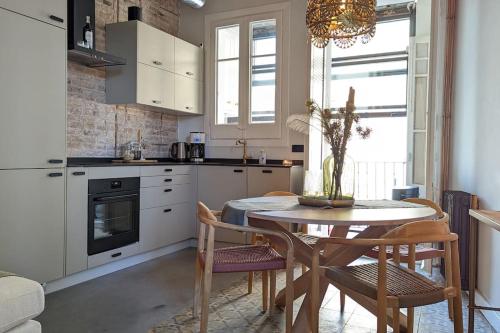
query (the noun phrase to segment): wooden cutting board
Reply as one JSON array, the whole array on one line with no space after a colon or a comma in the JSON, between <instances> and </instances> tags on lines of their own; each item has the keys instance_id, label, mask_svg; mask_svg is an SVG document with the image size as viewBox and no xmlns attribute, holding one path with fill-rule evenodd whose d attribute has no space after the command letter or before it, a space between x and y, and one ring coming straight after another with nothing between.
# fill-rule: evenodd
<instances>
[{"instance_id":1,"label":"wooden cutting board","mask_svg":"<svg viewBox=\"0 0 500 333\"><path fill-rule=\"evenodd\" d=\"M158 160L126 160L120 159L122 160L112 160L112 163L121 163L132 164L136 163L137 164L154 163L158 163Z\"/></svg>"}]
</instances>

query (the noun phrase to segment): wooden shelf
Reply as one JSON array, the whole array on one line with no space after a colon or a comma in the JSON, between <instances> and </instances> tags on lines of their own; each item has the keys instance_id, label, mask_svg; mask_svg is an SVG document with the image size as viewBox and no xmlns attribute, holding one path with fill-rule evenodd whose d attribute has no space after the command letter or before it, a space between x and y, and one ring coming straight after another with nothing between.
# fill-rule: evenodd
<instances>
[{"instance_id":1,"label":"wooden shelf","mask_svg":"<svg viewBox=\"0 0 500 333\"><path fill-rule=\"evenodd\" d=\"M470 209L468 214L472 217L473 217L479 221L480 222L484 223L498 231L500 231L500 212L496 211Z\"/></svg>"}]
</instances>

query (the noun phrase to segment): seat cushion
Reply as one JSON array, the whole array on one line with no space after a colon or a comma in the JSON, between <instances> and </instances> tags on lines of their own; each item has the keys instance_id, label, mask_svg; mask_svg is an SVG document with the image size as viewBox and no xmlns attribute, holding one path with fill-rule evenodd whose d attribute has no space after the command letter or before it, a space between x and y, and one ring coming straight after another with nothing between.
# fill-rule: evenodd
<instances>
[{"instance_id":1,"label":"seat cushion","mask_svg":"<svg viewBox=\"0 0 500 333\"><path fill-rule=\"evenodd\" d=\"M40 333L42 332L40 323L36 321L32 320L27 320L29 321L22 323L24 324L19 325L8 331L8 333Z\"/></svg>"},{"instance_id":2,"label":"seat cushion","mask_svg":"<svg viewBox=\"0 0 500 333\"><path fill-rule=\"evenodd\" d=\"M34 281L20 277L10 276L0 278L0 333L5 332L39 315L44 310L44 292L42 286L38 283Z\"/></svg>"},{"instance_id":3,"label":"seat cushion","mask_svg":"<svg viewBox=\"0 0 500 333\"><path fill-rule=\"evenodd\" d=\"M213 273L231 272L239 272L260 271L284 269L286 268L286 260L269 245L250 245L246 246L238 246L225 248L215 249L214 254ZM204 266L206 253L201 253L200 258L203 268Z\"/></svg>"},{"instance_id":4,"label":"seat cushion","mask_svg":"<svg viewBox=\"0 0 500 333\"><path fill-rule=\"evenodd\" d=\"M387 296L393 296L398 298L400 307L419 306L436 303L445 299L444 288L434 283L434 282L419 274L389 262L387 264ZM326 268L325 275L333 281L341 285L375 300L377 299L378 267L378 263L367 264L354 266L332 267Z\"/></svg>"}]
</instances>

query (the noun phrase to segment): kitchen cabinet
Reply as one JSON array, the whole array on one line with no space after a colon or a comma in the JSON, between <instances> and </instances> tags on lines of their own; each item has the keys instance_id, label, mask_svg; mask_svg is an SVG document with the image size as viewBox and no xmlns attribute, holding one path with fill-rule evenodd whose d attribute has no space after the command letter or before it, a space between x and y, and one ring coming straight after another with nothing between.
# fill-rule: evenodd
<instances>
[{"instance_id":1,"label":"kitchen cabinet","mask_svg":"<svg viewBox=\"0 0 500 333\"><path fill-rule=\"evenodd\" d=\"M175 38L175 73L197 81L202 81L203 76L202 73L203 66L202 62L203 56L203 50L202 48L189 43L179 38Z\"/></svg>"},{"instance_id":2,"label":"kitchen cabinet","mask_svg":"<svg viewBox=\"0 0 500 333\"><path fill-rule=\"evenodd\" d=\"M137 94L136 99L138 104L150 105L170 109L174 109L174 74L167 71L157 69L153 67L139 63L137 66Z\"/></svg>"},{"instance_id":3,"label":"kitchen cabinet","mask_svg":"<svg viewBox=\"0 0 500 333\"><path fill-rule=\"evenodd\" d=\"M67 188L66 200L67 204L66 215L66 275L70 275L80 271L87 269L87 236L88 214L88 183L89 175L88 168L68 168L66 184Z\"/></svg>"},{"instance_id":4,"label":"kitchen cabinet","mask_svg":"<svg viewBox=\"0 0 500 333\"><path fill-rule=\"evenodd\" d=\"M1 103L0 124L0 169L29 168L46 168L63 166L66 154L66 31L48 24L0 8L0 37L2 49L0 53L0 99ZM32 1L17 0L6 3L22 3L24 7L40 7Z\"/></svg>"},{"instance_id":5,"label":"kitchen cabinet","mask_svg":"<svg viewBox=\"0 0 500 333\"><path fill-rule=\"evenodd\" d=\"M0 225L0 265L1 269L41 282L45 282L61 278L64 274L65 206L65 170L61 168L48 170L41 169L23 170L0 170Z\"/></svg>"},{"instance_id":6,"label":"kitchen cabinet","mask_svg":"<svg viewBox=\"0 0 500 333\"><path fill-rule=\"evenodd\" d=\"M175 37L144 23L140 21L135 21L130 24L137 26L137 61L141 63L168 71L173 72L174 70L174 52L175 48L174 41Z\"/></svg>"},{"instance_id":7,"label":"kitchen cabinet","mask_svg":"<svg viewBox=\"0 0 500 333\"><path fill-rule=\"evenodd\" d=\"M248 197L258 197L273 191L281 191L294 192L292 186L291 186L294 181L292 172L292 168L266 167L248 167Z\"/></svg>"},{"instance_id":8,"label":"kitchen cabinet","mask_svg":"<svg viewBox=\"0 0 500 333\"><path fill-rule=\"evenodd\" d=\"M187 112L194 114L203 114L202 105L202 83L196 80L177 74L175 74L175 99L175 110L184 110Z\"/></svg>"},{"instance_id":9,"label":"kitchen cabinet","mask_svg":"<svg viewBox=\"0 0 500 333\"><path fill-rule=\"evenodd\" d=\"M192 238L194 237L195 230L194 217L195 213L193 209L192 205L189 201L188 203L177 204L141 210L140 221L141 219L140 230L140 244L142 252L146 252Z\"/></svg>"},{"instance_id":10,"label":"kitchen cabinet","mask_svg":"<svg viewBox=\"0 0 500 333\"><path fill-rule=\"evenodd\" d=\"M4 8L12 11L59 27L66 28L67 24L67 0L40 0L36 1L26 0L0 0L0 8Z\"/></svg>"},{"instance_id":11,"label":"kitchen cabinet","mask_svg":"<svg viewBox=\"0 0 500 333\"><path fill-rule=\"evenodd\" d=\"M241 199L247 197L247 168L235 166L198 166L198 200L204 203L208 207L213 210L222 210L225 203L230 200ZM247 235L240 232L218 229L215 235L215 240L223 242L239 243L243 244L247 242Z\"/></svg>"},{"instance_id":12,"label":"kitchen cabinet","mask_svg":"<svg viewBox=\"0 0 500 333\"><path fill-rule=\"evenodd\" d=\"M106 77L106 101L110 104L139 104L152 106L186 115L202 114L202 84L201 80L202 64L202 49L139 21L129 21L106 25L106 41L107 51L127 59L127 65L108 67Z\"/></svg>"}]
</instances>

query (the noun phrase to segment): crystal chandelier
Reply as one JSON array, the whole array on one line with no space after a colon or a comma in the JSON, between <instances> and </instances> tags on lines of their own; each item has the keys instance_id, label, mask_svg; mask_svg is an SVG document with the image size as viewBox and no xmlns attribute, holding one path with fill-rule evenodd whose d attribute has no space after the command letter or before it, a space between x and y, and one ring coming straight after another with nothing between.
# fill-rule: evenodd
<instances>
[{"instance_id":1,"label":"crystal chandelier","mask_svg":"<svg viewBox=\"0 0 500 333\"><path fill-rule=\"evenodd\" d=\"M376 0L308 0L306 15L306 22L312 42L316 47L323 48L327 46L331 38L339 48L347 48L352 46L357 40L359 36L362 43L367 43L375 36L376 22Z\"/></svg>"}]
</instances>

